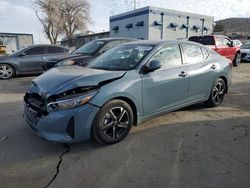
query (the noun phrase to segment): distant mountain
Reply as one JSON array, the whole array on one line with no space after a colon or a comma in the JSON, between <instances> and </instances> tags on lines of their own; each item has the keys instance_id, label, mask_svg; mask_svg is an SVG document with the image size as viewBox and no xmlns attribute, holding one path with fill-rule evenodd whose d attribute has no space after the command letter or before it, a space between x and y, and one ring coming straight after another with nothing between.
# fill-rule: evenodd
<instances>
[{"instance_id":1,"label":"distant mountain","mask_svg":"<svg viewBox=\"0 0 250 188\"><path fill-rule=\"evenodd\" d=\"M249 36L250 34L250 18L229 18L227 19L216 21L216 25L215 28L216 30L216 26L219 30L223 29L225 33L229 35L235 33L240 34L245 36Z\"/></svg>"}]
</instances>

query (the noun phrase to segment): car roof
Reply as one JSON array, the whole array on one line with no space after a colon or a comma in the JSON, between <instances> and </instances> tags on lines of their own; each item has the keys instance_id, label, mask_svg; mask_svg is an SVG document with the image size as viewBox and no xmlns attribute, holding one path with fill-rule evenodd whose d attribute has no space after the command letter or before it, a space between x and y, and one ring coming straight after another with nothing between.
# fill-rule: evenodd
<instances>
[{"instance_id":1,"label":"car roof","mask_svg":"<svg viewBox=\"0 0 250 188\"><path fill-rule=\"evenodd\" d=\"M49 44L35 44L37 45L32 45L27 47L57 47L66 48L67 50L67 47L61 45Z\"/></svg>"},{"instance_id":2,"label":"car roof","mask_svg":"<svg viewBox=\"0 0 250 188\"><path fill-rule=\"evenodd\" d=\"M201 46L204 46L200 44L195 42L182 40L139 40L137 41L133 41L125 44L145 45L150 45L154 46L163 45L171 43L186 44L193 44Z\"/></svg>"},{"instance_id":3,"label":"car roof","mask_svg":"<svg viewBox=\"0 0 250 188\"><path fill-rule=\"evenodd\" d=\"M195 37L228 37L224 35L204 35L202 36L191 36L188 38Z\"/></svg>"},{"instance_id":4,"label":"car roof","mask_svg":"<svg viewBox=\"0 0 250 188\"><path fill-rule=\"evenodd\" d=\"M136 41L140 39L133 38L119 37L114 37L112 38L102 38L96 39L96 40L108 42L109 41L121 40L125 40Z\"/></svg>"}]
</instances>

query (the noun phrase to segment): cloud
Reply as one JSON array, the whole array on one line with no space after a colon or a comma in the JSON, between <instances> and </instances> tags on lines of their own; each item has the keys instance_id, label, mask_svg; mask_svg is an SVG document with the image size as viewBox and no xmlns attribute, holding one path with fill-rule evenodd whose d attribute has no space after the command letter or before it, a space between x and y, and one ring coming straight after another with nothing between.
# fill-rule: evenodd
<instances>
[{"instance_id":1,"label":"cloud","mask_svg":"<svg viewBox=\"0 0 250 188\"><path fill-rule=\"evenodd\" d=\"M214 16L216 20L222 19L230 17L250 17L250 5L249 0L240 0L236 1L224 0L215 0L211 1L205 0L169 0L165 1L161 0L137 0L137 8L148 6L152 6L189 12ZM17 32L30 33L34 34L34 39L36 43L49 43L45 36L42 29L41 25L37 19L33 7L33 0L0 0L0 10L1 14L0 19L0 32ZM93 22L90 26L89 29L95 32L100 32L104 30L106 31L109 30L109 16L119 14L133 9L133 4L134 0L104 0L106 1L98 0L89 0L91 7L90 11Z\"/></svg>"},{"instance_id":2,"label":"cloud","mask_svg":"<svg viewBox=\"0 0 250 188\"><path fill-rule=\"evenodd\" d=\"M17 4L13 1L0 0L0 5L1 3L0 9L1 13L0 20L0 32L20 33L24 33L33 34L34 36L35 43L48 43L48 41L45 37L42 31L42 28L36 17L34 10L32 8L32 4L30 3L29 5L17 3Z\"/></svg>"},{"instance_id":3,"label":"cloud","mask_svg":"<svg viewBox=\"0 0 250 188\"><path fill-rule=\"evenodd\" d=\"M230 17L250 17L250 5L249 0L240 0L236 1L224 0L215 0L211 1L205 0L169 0L165 1L161 0L137 0L137 8L148 6L159 7L169 9L173 9L175 10L207 15L214 16L215 20L224 19ZM133 9L133 0L107 0L103 1L97 0L90 0L91 8L91 14L94 20L96 20L92 28L97 31L105 30L109 29L109 16L125 12Z\"/></svg>"}]
</instances>

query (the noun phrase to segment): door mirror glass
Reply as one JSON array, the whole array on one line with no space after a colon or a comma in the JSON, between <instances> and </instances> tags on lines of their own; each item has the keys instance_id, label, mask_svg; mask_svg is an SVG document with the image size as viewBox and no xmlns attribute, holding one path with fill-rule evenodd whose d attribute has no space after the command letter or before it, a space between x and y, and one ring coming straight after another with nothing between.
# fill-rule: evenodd
<instances>
[{"instance_id":1,"label":"door mirror glass","mask_svg":"<svg viewBox=\"0 0 250 188\"><path fill-rule=\"evenodd\" d=\"M100 55L106 52L107 51L102 51L104 50L100 51L96 54L99 55Z\"/></svg>"},{"instance_id":2,"label":"door mirror glass","mask_svg":"<svg viewBox=\"0 0 250 188\"><path fill-rule=\"evenodd\" d=\"M25 54L27 53L23 52L18 56L23 57L27 55Z\"/></svg>"},{"instance_id":3,"label":"door mirror glass","mask_svg":"<svg viewBox=\"0 0 250 188\"><path fill-rule=\"evenodd\" d=\"M153 60L149 62L149 64L144 66L144 68L143 72L145 73L152 72L156 70L161 68L162 65L160 61L158 60Z\"/></svg>"},{"instance_id":4,"label":"door mirror glass","mask_svg":"<svg viewBox=\"0 0 250 188\"><path fill-rule=\"evenodd\" d=\"M235 46L233 42L234 41L230 41L229 43L229 47L234 47Z\"/></svg>"}]
</instances>

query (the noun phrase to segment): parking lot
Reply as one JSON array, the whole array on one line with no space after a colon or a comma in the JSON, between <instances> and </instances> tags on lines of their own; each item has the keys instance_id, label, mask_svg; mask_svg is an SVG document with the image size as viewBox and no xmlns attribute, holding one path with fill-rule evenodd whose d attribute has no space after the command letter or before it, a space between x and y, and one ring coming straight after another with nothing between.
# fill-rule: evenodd
<instances>
[{"instance_id":1,"label":"parking lot","mask_svg":"<svg viewBox=\"0 0 250 188\"><path fill-rule=\"evenodd\" d=\"M91 141L68 146L61 144L47 142L34 135L29 127L22 118L22 99L25 92L29 87L33 77L21 77L0 82L0 187L131 187L169 187L173 188L182 187L192 188L197 187L250 188L250 99L250 64L241 64L240 67L233 68L233 83L222 105L216 108L208 108L203 104L199 104L154 118L133 129L129 136L123 141L117 144L109 146L103 146Z\"/></svg>"}]
</instances>

